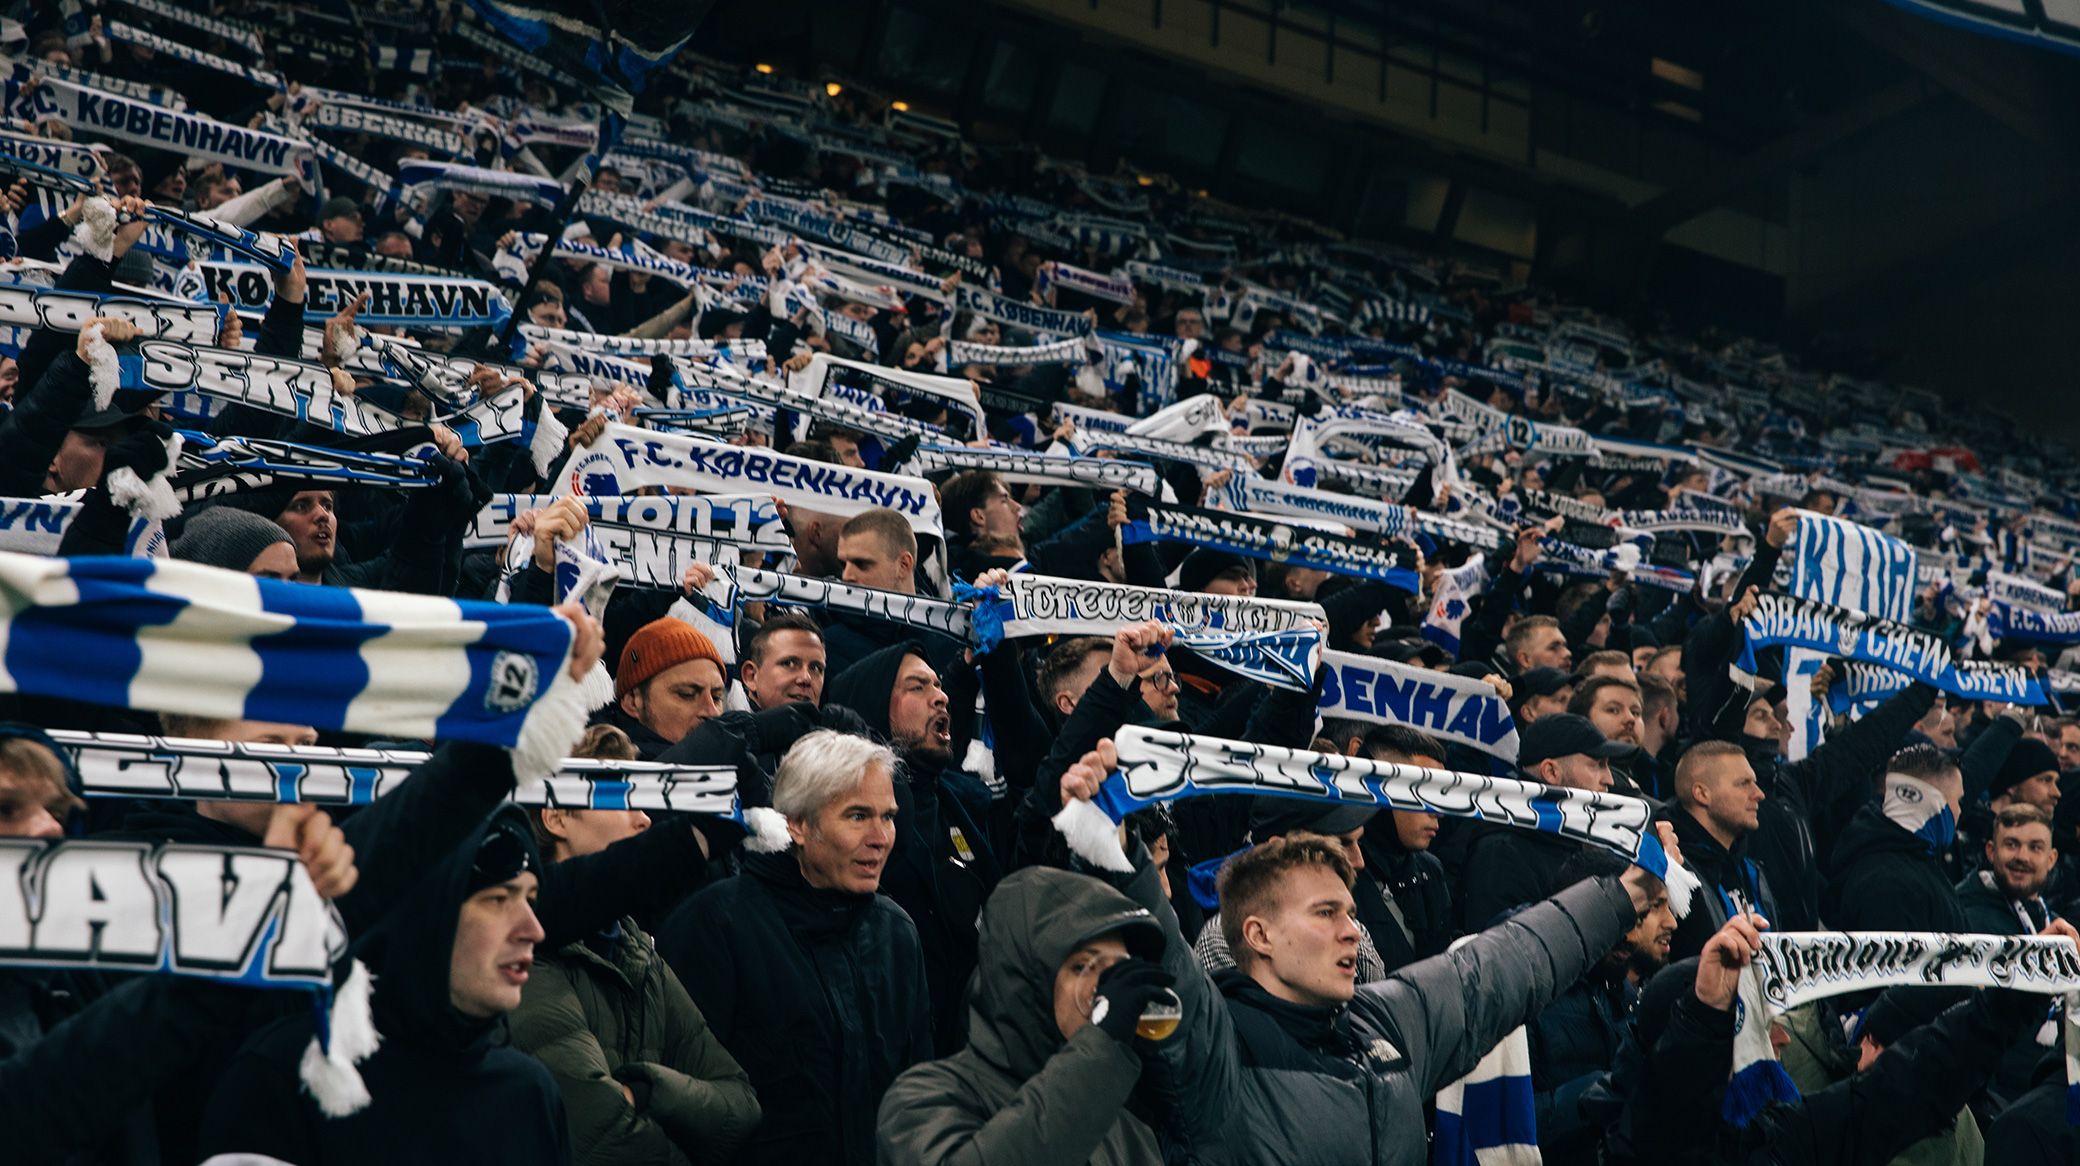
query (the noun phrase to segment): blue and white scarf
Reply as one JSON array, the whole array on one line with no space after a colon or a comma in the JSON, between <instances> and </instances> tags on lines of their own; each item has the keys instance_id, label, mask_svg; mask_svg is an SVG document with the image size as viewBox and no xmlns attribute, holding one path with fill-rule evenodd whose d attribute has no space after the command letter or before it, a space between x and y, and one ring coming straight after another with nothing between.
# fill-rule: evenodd
<instances>
[{"instance_id":1,"label":"blue and white scarf","mask_svg":"<svg viewBox=\"0 0 2080 1166\"><path fill-rule=\"evenodd\" d=\"M293 139L159 106L47 77L34 91L22 94L37 120L54 117L76 128L130 143L203 158L234 168L298 177L307 187L316 187L315 159L308 146ZM10 105L14 100L16 86L10 82Z\"/></svg>"},{"instance_id":2,"label":"blue and white scarf","mask_svg":"<svg viewBox=\"0 0 2080 1166\"><path fill-rule=\"evenodd\" d=\"M794 548L771 496L740 493L736 495L577 496L586 509L591 526L599 530L602 548L643 575L663 574L638 566L653 557L677 560L668 555L669 539L644 539L644 535L672 536L693 542L698 546L790 554ZM553 495L500 494L481 511L463 539L466 547L503 546L507 541L515 516L553 504L559 499ZM698 561L715 562L722 556L702 553Z\"/></svg>"},{"instance_id":3,"label":"blue and white scarf","mask_svg":"<svg viewBox=\"0 0 2080 1166\"><path fill-rule=\"evenodd\" d=\"M768 601L789 606L817 607L901 625L967 642L971 634L971 610L966 604L843 583L835 580L718 563L716 580L702 592L710 617L726 627L734 627L746 603Z\"/></svg>"},{"instance_id":4,"label":"blue and white scarf","mask_svg":"<svg viewBox=\"0 0 2080 1166\"><path fill-rule=\"evenodd\" d=\"M1073 802L1054 820L1080 856L1110 870L1129 870L1112 827L1134 811L1180 798L1213 794L1243 794L1424 813L1486 821L1557 836L1610 851L1665 881L1674 914L1685 917L1699 884L1695 875L1669 860L1653 828L1655 806L1646 799L1309 751L1127 726L1114 736L1120 769L1106 778L1092 802Z\"/></svg>"},{"instance_id":5,"label":"blue and white scarf","mask_svg":"<svg viewBox=\"0 0 2080 1166\"><path fill-rule=\"evenodd\" d=\"M284 745L52 730L48 737L71 761L80 778L79 792L88 797L218 800L273 804L368 805L395 789L432 755L418 750ZM515 790L511 800L520 805L573 809L604 809L699 813L739 820L735 767L568 758L545 780Z\"/></svg>"},{"instance_id":6,"label":"blue and white scarf","mask_svg":"<svg viewBox=\"0 0 2080 1166\"><path fill-rule=\"evenodd\" d=\"M81 490L71 494L39 498L0 498L0 550L29 555L56 556L67 531L82 509ZM134 558L164 557L167 552L167 541L161 521L143 514L133 518L125 535L124 552Z\"/></svg>"},{"instance_id":7,"label":"blue and white scarf","mask_svg":"<svg viewBox=\"0 0 2080 1166\"><path fill-rule=\"evenodd\" d=\"M221 328L224 309L213 305L188 305L136 298L63 290L38 290L23 286L0 286L0 327L46 329L75 334L96 316L108 316L126 321L139 329L139 336L191 344L214 344Z\"/></svg>"},{"instance_id":8,"label":"blue and white scarf","mask_svg":"<svg viewBox=\"0 0 2080 1166\"><path fill-rule=\"evenodd\" d=\"M1323 716L1350 718L1372 723L1406 725L1450 741L1462 743L1512 763L1516 762L1519 735L1508 707L1495 688L1481 680L1390 661L1378 657L1331 650L1323 653L1324 681L1316 710Z\"/></svg>"},{"instance_id":9,"label":"blue and white scarf","mask_svg":"<svg viewBox=\"0 0 2080 1166\"><path fill-rule=\"evenodd\" d=\"M575 449L555 478L559 493L621 495L647 487L684 486L705 493L765 492L803 510L850 516L879 506L898 510L917 533L943 539L937 491L923 479L881 473L793 457L765 448L722 445L685 435L667 434L609 423L591 445Z\"/></svg>"},{"instance_id":10,"label":"blue and white scarf","mask_svg":"<svg viewBox=\"0 0 2080 1166\"><path fill-rule=\"evenodd\" d=\"M2046 704L2042 683L2019 665L1957 659L1948 644L1936 635L1902 624L1808 599L1763 592L1755 610L1743 624L1744 647L1734 668L1737 675L1756 675L1755 649L1779 645L1793 645L1890 668L1951 694L1977 700L1995 700L2026 705Z\"/></svg>"},{"instance_id":11,"label":"blue and white scarf","mask_svg":"<svg viewBox=\"0 0 2080 1166\"><path fill-rule=\"evenodd\" d=\"M551 773L581 731L585 712L566 670L574 637L571 625L549 609L286 583L184 562L102 558L51 559L0 553L0 598L5 604L4 652L0 652L0 689L103 705L215 718L263 720L401 738L470 740L512 748L516 773L530 780Z\"/></svg>"},{"instance_id":12,"label":"blue and white scarf","mask_svg":"<svg viewBox=\"0 0 2080 1166\"><path fill-rule=\"evenodd\" d=\"M1431 1166L1537 1166L1544 1161L1539 1148L1535 1099L1527 1029L1520 1025L1488 1051L1469 1074L1438 1092ZM1454 948L1473 939L1469 935L1453 943Z\"/></svg>"},{"instance_id":13,"label":"blue and white scarf","mask_svg":"<svg viewBox=\"0 0 2080 1166\"><path fill-rule=\"evenodd\" d=\"M1107 491L1122 489L1153 497L1161 494L1162 482L1154 467L1147 463L1113 458L1085 458L998 447L985 449L945 445L920 445L913 456L897 467L927 474L948 471L987 470L1005 481L1020 484L1058 485Z\"/></svg>"},{"instance_id":14,"label":"blue and white scarf","mask_svg":"<svg viewBox=\"0 0 2080 1166\"><path fill-rule=\"evenodd\" d=\"M1435 588L1436 592L1420 632L1424 638L1444 648L1455 658L1460 655L1461 631L1464 621L1471 613L1471 605L1486 589L1489 578L1486 557L1474 555L1458 568L1448 568L1439 576Z\"/></svg>"},{"instance_id":15,"label":"blue and white scarf","mask_svg":"<svg viewBox=\"0 0 2080 1166\"><path fill-rule=\"evenodd\" d=\"M442 480L434 465L411 450L404 454L344 449L241 436L214 437L196 431L180 430L183 441L178 471L171 484L176 498L183 503L264 488L282 481L315 482L411 489L436 487ZM413 426L385 434L401 443L416 442L426 450L434 449L430 431Z\"/></svg>"},{"instance_id":16,"label":"blue and white scarf","mask_svg":"<svg viewBox=\"0 0 2080 1166\"><path fill-rule=\"evenodd\" d=\"M377 1047L369 1011L369 978L358 962L334 1001L332 969L345 955L349 939L337 910L319 895L296 853L257 847L85 840L49 844L23 839L0 839L0 917L11 921L9 937L0 949L0 965L75 968L122 973L157 972L196 977L247 988L300 990L314 993L324 1019L299 1072L328 1115L345 1116L369 1102L355 1065Z\"/></svg>"},{"instance_id":17,"label":"blue and white scarf","mask_svg":"<svg viewBox=\"0 0 2080 1166\"><path fill-rule=\"evenodd\" d=\"M955 287L955 304L958 310L988 318L1007 326L1059 337L1082 337L1092 334L1094 324L1081 313L1058 310L1011 299L988 290L963 283Z\"/></svg>"},{"instance_id":18,"label":"blue and white scarf","mask_svg":"<svg viewBox=\"0 0 2080 1166\"><path fill-rule=\"evenodd\" d=\"M245 22L213 17L163 0L116 0L116 2L158 18L180 24L219 39L232 43L258 57L264 52L260 33Z\"/></svg>"},{"instance_id":19,"label":"blue and white scarf","mask_svg":"<svg viewBox=\"0 0 2080 1166\"><path fill-rule=\"evenodd\" d=\"M111 40L147 49L165 58L207 69L247 82L264 90L279 91L287 86L282 76L269 70L247 65L177 42L123 22L110 20L104 23L104 33Z\"/></svg>"},{"instance_id":20,"label":"blue and white scarf","mask_svg":"<svg viewBox=\"0 0 2080 1166\"><path fill-rule=\"evenodd\" d=\"M1326 570L1333 573L1379 580L1414 594L1420 590L1413 549L1391 547L1263 517L1155 503L1136 498L1129 501L1131 520L1118 531L1124 543L1171 542L1221 550L1246 557Z\"/></svg>"},{"instance_id":21,"label":"blue and white scarf","mask_svg":"<svg viewBox=\"0 0 2080 1166\"><path fill-rule=\"evenodd\" d=\"M1322 652L1323 637L1309 622L1324 618L1318 605L1245 597L1210 595L1018 574L996 587L958 590L956 594L976 599L974 641L979 652L993 651L1004 639L1049 635L1109 635L1130 624L1154 619L1173 628L1173 646L1185 648L1234 673L1276 687L1303 692L1310 688Z\"/></svg>"},{"instance_id":22,"label":"blue and white scarf","mask_svg":"<svg viewBox=\"0 0 2080 1166\"><path fill-rule=\"evenodd\" d=\"M1912 619L1917 581L1917 553L1909 544L1851 521L1800 511L1795 546L1792 551L1790 594L1898 622Z\"/></svg>"},{"instance_id":23,"label":"blue and white scarf","mask_svg":"<svg viewBox=\"0 0 2080 1166\"><path fill-rule=\"evenodd\" d=\"M511 314L511 307L495 284L473 278L351 270L308 269L307 313L320 316L341 312L365 291L371 297L355 318L363 325L440 326L458 328L500 327ZM273 276L267 268L251 264L205 261L199 265L205 280L205 292L210 299L228 301L236 310L264 313L274 297Z\"/></svg>"}]
</instances>

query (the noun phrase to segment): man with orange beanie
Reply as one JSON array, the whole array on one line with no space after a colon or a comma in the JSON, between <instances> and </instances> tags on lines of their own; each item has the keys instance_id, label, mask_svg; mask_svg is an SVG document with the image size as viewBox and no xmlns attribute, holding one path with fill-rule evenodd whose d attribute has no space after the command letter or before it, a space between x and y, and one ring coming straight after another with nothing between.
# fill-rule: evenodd
<instances>
[{"instance_id":1,"label":"man with orange beanie","mask_svg":"<svg viewBox=\"0 0 2080 1166\"><path fill-rule=\"evenodd\" d=\"M627 641L614 674L616 702L594 716L594 722L614 725L627 733L644 760L654 759L702 723L723 712L727 683L725 663L710 638L687 622L666 616L643 626Z\"/></svg>"}]
</instances>

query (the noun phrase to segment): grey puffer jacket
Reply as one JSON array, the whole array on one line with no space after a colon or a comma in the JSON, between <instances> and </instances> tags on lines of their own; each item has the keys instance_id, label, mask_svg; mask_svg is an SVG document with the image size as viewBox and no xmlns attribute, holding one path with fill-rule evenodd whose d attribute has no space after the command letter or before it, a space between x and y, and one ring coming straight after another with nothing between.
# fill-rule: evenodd
<instances>
[{"instance_id":1,"label":"grey puffer jacket","mask_svg":"<svg viewBox=\"0 0 2080 1166\"><path fill-rule=\"evenodd\" d=\"M1628 894L1616 878L1599 878L1574 885L1478 934L1453 951L1409 965L1380 983L1361 986L1348 1006L1324 1012L1320 1042L1302 1041L1290 1015L1280 1019L1253 1003L1245 990L1228 996L1243 1064L1241 1085L1222 1136L1199 1146L1205 1162L1216 1164L1280 1163L1284 1166L1422 1166L1429 1158L1423 1111L1425 1100L1466 1073L1510 1031L1532 1019L1614 945L1637 919Z\"/></svg>"},{"instance_id":2,"label":"grey puffer jacket","mask_svg":"<svg viewBox=\"0 0 2080 1166\"><path fill-rule=\"evenodd\" d=\"M1236 1073L1226 1009L1181 935L1145 853L1125 893L1095 878L1049 868L1029 867L1006 878L991 896L981 921L981 961L973 987L967 1047L951 1056L905 1070L883 1097L876 1136L881 1166L920 1164L1071 1166L1163 1166L1156 1132L1126 1108L1144 1074L1144 1058L1091 1024L1064 1041L1053 1014L1055 972L1069 955L1094 936L1122 932L1134 953L1160 959L1174 977L1185 1014L1177 1032L1148 1053L1172 1083L1183 1137L1206 1136L1218 1128Z\"/></svg>"}]
</instances>

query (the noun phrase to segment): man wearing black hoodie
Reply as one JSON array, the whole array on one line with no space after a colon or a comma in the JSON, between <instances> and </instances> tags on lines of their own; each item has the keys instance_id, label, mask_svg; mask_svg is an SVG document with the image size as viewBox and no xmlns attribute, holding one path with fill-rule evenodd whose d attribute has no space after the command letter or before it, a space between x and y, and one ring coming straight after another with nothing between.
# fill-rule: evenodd
<instances>
[{"instance_id":1,"label":"man wearing black hoodie","mask_svg":"<svg viewBox=\"0 0 2080 1166\"><path fill-rule=\"evenodd\" d=\"M901 762L897 792L897 837L881 887L916 923L931 987L937 1043L942 1054L958 1049L964 1029L964 991L977 962L977 921L1002 872L984 825L989 806L988 791L976 779L954 768L949 701L920 644L912 641L874 651L826 684L825 702L856 711L874 737L891 745Z\"/></svg>"},{"instance_id":2,"label":"man wearing black hoodie","mask_svg":"<svg viewBox=\"0 0 2080 1166\"><path fill-rule=\"evenodd\" d=\"M1957 763L1931 745L1918 745L1899 751L1887 765L1881 802L1868 804L1852 818L1836 843L1829 881L1823 895L1823 912L1830 925L1839 929L1952 932L1969 930L1964 909L1938 857L1954 838L1964 783Z\"/></svg>"},{"instance_id":3,"label":"man wearing black hoodie","mask_svg":"<svg viewBox=\"0 0 2080 1166\"><path fill-rule=\"evenodd\" d=\"M374 1014L382 1045L359 1067L372 1101L353 1115L329 1117L299 1087L296 1067L313 1033L309 1016L289 1017L256 1033L223 1075L204 1115L201 1142L203 1155L250 1151L309 1166L339 1163L433 1161L567 1164L570 1160L568 1134L557 1084L540 1062L509 1047L503 1040L503 1016L518 1006L536 946L547 936L533 909L542 864L523 811L509 805L494 812L467 841L434 868L361 947L360 955L375 971Z\"/></svg>"}]
</instances>

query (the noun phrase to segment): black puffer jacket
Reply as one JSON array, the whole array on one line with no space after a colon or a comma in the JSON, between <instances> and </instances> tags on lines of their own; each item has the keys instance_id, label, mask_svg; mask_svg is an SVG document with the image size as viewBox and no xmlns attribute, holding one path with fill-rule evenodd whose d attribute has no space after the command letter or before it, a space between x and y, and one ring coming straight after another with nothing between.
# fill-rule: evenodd
<instances>
[{"instance_id":1,"label":"black puffer jacket","mask_svg":"<svg viewBox=\"0 0 2080 1166\"><path fill-rule=\"evenodd\" d=\"M743 874L703 889L669 917L657 934L658 950L681 978L714 1033L749 1074L764 1116L734 1161L749 1166L814 1163L866 1166L874 1161L874 1119L883 1094L901 1071L931 1057L930 1002L916 928L889 898L810 887L792 854L751 854L745 858Z\"/></svg>"}]
</instances>

